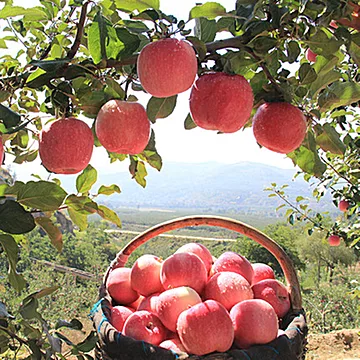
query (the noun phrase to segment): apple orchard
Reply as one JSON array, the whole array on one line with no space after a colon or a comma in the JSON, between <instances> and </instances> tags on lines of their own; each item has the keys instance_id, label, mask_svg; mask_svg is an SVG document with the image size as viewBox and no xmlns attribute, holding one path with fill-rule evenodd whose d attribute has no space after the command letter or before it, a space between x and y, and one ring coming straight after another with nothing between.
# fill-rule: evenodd
<instances>
[{"instance_id":1,"label":"apple orchard","mask_svg":"<svg viewBox=\"0 0 360 360\"><path fill-rule=\"evenodd\" d=\"M161 171L162 159L156 148L156 135L151 125L169 116L175 110L178 94L190 89L189 114L184 113L184 127L189 131L195 127L227 135L251 126L258 145L275 152L286 154L299 170L298 175L311 184L314 198L318 200L330 193L334 204L344 214L329 225L324 215L312 210L300 195L293 204L287 199L286 188L272 184L268 191L282 199L289 223L303 221L309 224L308 233L319 232L334 246L342 242L357 249L359 240L360 174L360 87L359 83L360 43L359 4L344 0L325 0L314 2L237 0L230 12L219 2L205 2L190 8L188 19L178 19L161 11L159 0L108 0L96 1L74 0L40 0L40 5L32 8L14 7L11 0L5 0L0 11L3 26L0 47L5 51L15 43L20 49L15 56L2 55L0 66L0 158L2 162L0 185L0 250L7 256L9 264L8 280L18 292L26 286L26 280L17 272L18 248L23 242L22 237L38 226L47 233L51 242L59 252L63 248L62 235L53 218L54 211L63 211L80 230L86 230L89 215L96 214L121 227L121 221L114 211L97 202L97 196L119 193L121 184L101 185L95 194L91 189L97 179L97 170L89 165L94 147L104 147L109 155L103 161L127 163L132 177L140 186L146 187L147 166ZM38 156L49 173L48 179L36 178L32 181L15 180L6 168L12 163L21 164L34 161ZM66 193L55 174L78 174L76 181L77 194ZM137 100L143 92L151 96L147 104Z\"/></svg>"}]
</instances>

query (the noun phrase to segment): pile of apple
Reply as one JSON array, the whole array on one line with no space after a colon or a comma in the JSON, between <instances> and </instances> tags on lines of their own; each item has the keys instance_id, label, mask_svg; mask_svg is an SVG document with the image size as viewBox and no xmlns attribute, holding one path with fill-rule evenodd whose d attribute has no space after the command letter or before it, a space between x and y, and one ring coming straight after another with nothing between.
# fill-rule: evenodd
<instances>
[{"instance_id":1,"label":"pile of apple","mask_svg":"<svg viewBox=\"0 0 360 360\"><path fill-rule=\"evenodd\" d=\"M274 273L271 267L261 263L251 264L245 257L234 252L226 252L216 259L204 245L197 243L188 243L177 250L174 254L163 260L156 256L147 254L139 257L131 268L120 267L111 271L106 282L106 288L112 299L112 306L109 321L123 335L177 352L184 352L201 356L214 352L225 352L234 346L243 349L258 344L265 344L275 339L280 334L279 321L290 309L289 293L285 285L275 279Z\"/></svg>"}]
</instances>

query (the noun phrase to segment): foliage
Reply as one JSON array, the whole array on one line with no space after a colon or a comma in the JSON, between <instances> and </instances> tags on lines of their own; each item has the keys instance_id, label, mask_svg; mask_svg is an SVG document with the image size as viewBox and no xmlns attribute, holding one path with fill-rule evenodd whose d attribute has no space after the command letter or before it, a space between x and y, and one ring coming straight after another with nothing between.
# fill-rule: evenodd
<instances>
[{"instance_id":1,"label":"foliage","mask_svg":"<svg viewBox=\"0 0 360 360\"><path fill-rule=\"evenodd\" d=\"M7 165L9 157L16 164L34 161L38 155L39 134L46 123L60 117L83 115L92 126L101 106L110 99L137 101L136 92L143 93L136 71L137 54L146 44L164 37L175 36L185 37L195 48L198 60L198 75L211 70L243 75L249 81L255 95L254 112L263 102L286 101L298 106L307 117L308 129L306 139L298 149L287 155L300 170L306 181L314 183L314 196L320 198L329 190L336 206L340 199L346 198L352 205L344 220L336 222L330 230L323 227L322 218L311 222L321 229L341 235L348 245L356 246L360 238L358 224L360 198L359 183L360 166L359 111L360 90L358 69L360 56L360 44L359 29L341 25L330 26L330 21L346 18L350 21L353 7L349 1L324 0L320 2L274 1L237 1L229 13L221 4L210 2L189 9L189 19L180 20L161 11L159 0L104 0L100 1L66 0L40 0L40 5L33 8L13 6L13 0L4 0L0 15L7 23L0 46L5 49L14 45L22 47L15 56L4 55L0 64L0 132L5 148ZM55 211L65 210L80 230L86 230L89 216L95 213L121 227L121 221L114 211L97 203L98 195L110 195L121 191L117 184L101 186L97 193L92 190L97 178L97 170L89 165L76 179L76 193L66 193L59 180L50 176L45 180L35 176L36 181L15 181L6 169L0 169L0 250L8 258L8 281L19 292L26 287L26 279L17 271L19 247L26 249L27 240L23 235L38 227L47 233L52 245L74 264L87 268L94 261L84 241L79 248L79 253L64 250L64 239L71 244L72 238L65 239L54 221ZM128 161L130 175L142 186L146 186L147 165L160 171L163 161L156 150L155 135L153 131L148 146L141 154L133 155L108 153L110 162ZM156 123L156 118L170 116L176 105L176 99L158 99L150 98L146 107L149 118ZM20 314L25 319L38 319L45 334L48 326L37 311L38 299L53 289L31 294L24 300ZM59 343L47 333L47 341L41 350L32 338L26 341L33 355L51 357L56 351ZM292 208L288 214L290 222L312 219L306 213L307 209L299 203L300 210ZM308 47L317 54L316 62L310 65L304 54ZM0 344L8 345L9 328L2 327L0 337ZM188 114L184 114L186 130L195 127ZM218 40L217 35L225 31L228 39ZM80 254L85 254L90 263L80 261ZM40 335L30 327L28 336ZM273 190L285 200L284 194L277 192L275 183ZM166 111L159 112L165 103ZM96 138L94 146L101 146Z\"/></svg>"}]
</instances>

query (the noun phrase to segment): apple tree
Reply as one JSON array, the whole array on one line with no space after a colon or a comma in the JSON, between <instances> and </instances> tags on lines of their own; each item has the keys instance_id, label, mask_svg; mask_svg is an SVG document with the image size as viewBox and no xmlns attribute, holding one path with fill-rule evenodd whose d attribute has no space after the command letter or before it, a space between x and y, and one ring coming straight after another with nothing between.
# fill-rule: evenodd
<instances>
[{"instance_id":1,"label":"apple tree","mask_svg":"<svg viewBox=\"0 0 360 360\"><path fill-rule=\"evenodd\" d=\"M91 189L97 180L97 170L88 164L93 146L107 148L109 162L126 161L133 179L142 186L146 186L147 166L161 170L162 160L156 149L155 134L148 124L169 116L176 106L178 94L190 88L198 75L197 85L192 89L190 113L184 115L184 126L188 131L197 126L229 133L254 124L254 135L260 144L271 149L268 141L257 136L256 123L272 118L285 131L285 135L271 124L262 135L267 139L276 134L277 142L286 144L272 150L285 153L299 169L299 175L313 185L313 196L319 199L330 192L336 207L342 201L348 202L344 216L329 226L324 223L322 214L313 212L300 196L294 204L289 201L284 187L272 183L270 196L280 196L284 201L289 222L306 221L325 235L339 235L347 245L356 247L359 240L360 172L360 87L359 82L360 44L359 5L346 0L296 1L237 0L228 11L220 2L205 2L190 8L187 19L179 19L162 11L158 0L39 0L38 6L29 8L13 5L13 0L1 0L0 127L1 140L0 155L2 162L0 182L0 252L7 257L9 265L8 280L19 292L27 283L16 269L18 250L27 234L37 226L43 229L56 249L62 250L62 234L53 219L56 211L65 212L81 231L87 228L87 216L95 213L121 227L120 220L115 212L96 201L98 196L119 193L121 184L103 185L95 192ZM220 110L220 119L233 119L242 116L241 125L234 129L201 123L198 118L209 105L204 101L209 93L215 94L215 100L223 96L232 100L227 114L221 113L224 103L213 101L210 108L213 114ZM49 172L47 180L36 177L31 181L15 180L7 168L12 163L21 164L34 161L39 157ZM37 299L55 289L47 289L26 298L22 311L23 319L36 318L42 320L46 331L46 323L36 311ZM63 173L78 173L75 193L66 193L55 174ZM58 344L48 332L48 350L40 349L29 340L30 351L42 354L58 352ZM140 119L133 127L126 116L122 125L111 120L109 113L127 113ZM11 331L1 324L0 351L12 346L7 339ZM148 46L174 43L168 39L177 39L177 51L167 46L161 56ZM116 140L130 137L130 147L110 146L112 134ZM78 129L74 119L81 119L92 131ZM152 95L145 105L138 100L145 91ZM294 145L288 146L297 135L290 135L294 127L301 132ZM147 140L138 148L135 134L140 134ZM19 48L14 56L6 52L13 47ZM66 119L73 119L72 124L58 125ZM35 330L28 329L29 338L36 336ZM48 129L56 126L61 129L50 134ZM300 125L291 125L294 118L300 121ZM55 161L63 161L59 167L52 166ZM168 64L172 61L175 65L170 72ZM125 131L125 136L114 131ZM222 85L234 81L235 85Z\"/></svg>"}]
</instances>

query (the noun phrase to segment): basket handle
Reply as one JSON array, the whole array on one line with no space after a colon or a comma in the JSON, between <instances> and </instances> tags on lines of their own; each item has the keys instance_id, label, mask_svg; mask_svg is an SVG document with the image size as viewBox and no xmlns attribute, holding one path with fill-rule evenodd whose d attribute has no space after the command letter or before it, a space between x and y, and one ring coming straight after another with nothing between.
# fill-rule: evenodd
<instances>
[{"instance_id":1,"label":"basket handle","mask_svg":"<svg viewBox=\"0 0 360 360\"><path fill-rule=\"evenodd\" d=\"M250 238L258 243L268 250L278 261L284 273L289 291L292 306L293 310L301 310L302 306L302 301L299 282L292 261L279 244L263 233L256 229L246 224L239 221L227 218L215 216L199 216L188 216L171 220L154 226L145 231L137 236L131 241L118 253L116 257L111 263L104 277L104 285L111 270L125 265L131 253L144 243L153 238L165 232L191 226L207 225L220 227L235 231Z\"/></svg>"}]
</instances>

